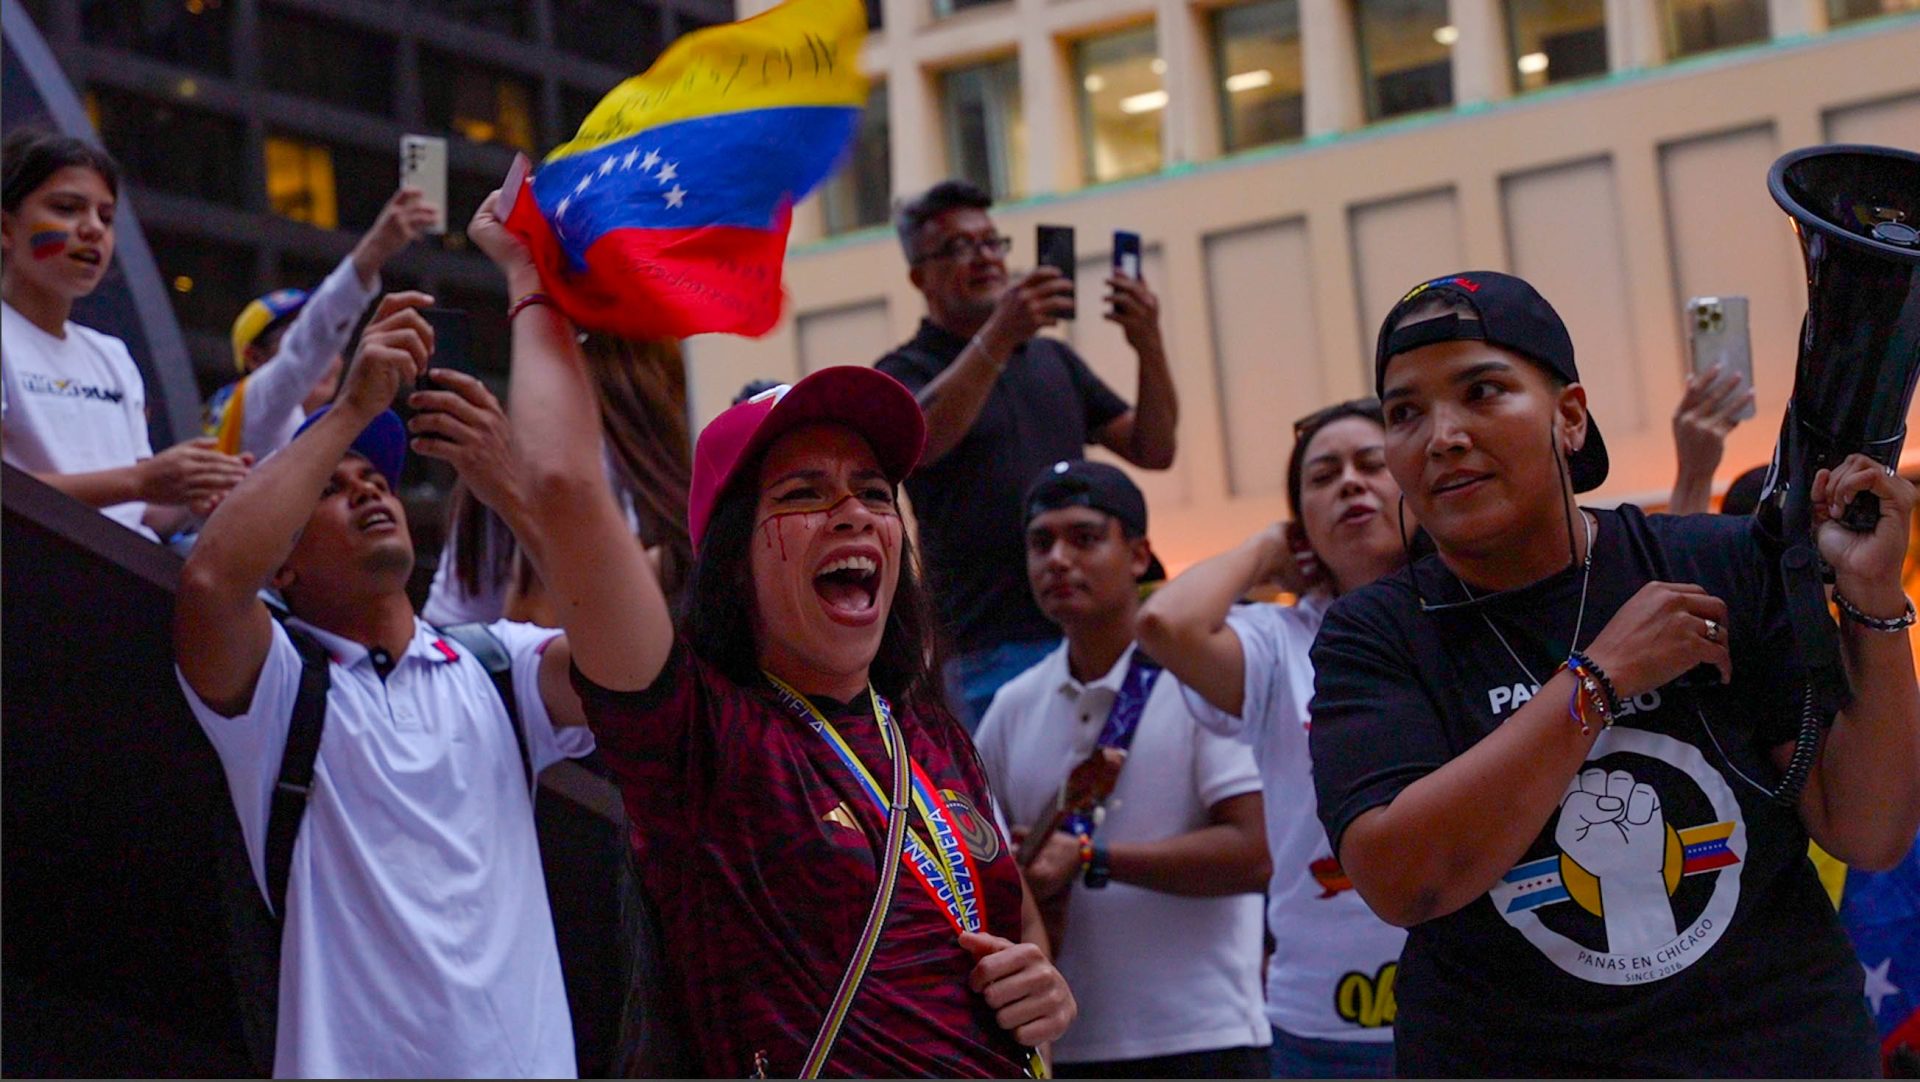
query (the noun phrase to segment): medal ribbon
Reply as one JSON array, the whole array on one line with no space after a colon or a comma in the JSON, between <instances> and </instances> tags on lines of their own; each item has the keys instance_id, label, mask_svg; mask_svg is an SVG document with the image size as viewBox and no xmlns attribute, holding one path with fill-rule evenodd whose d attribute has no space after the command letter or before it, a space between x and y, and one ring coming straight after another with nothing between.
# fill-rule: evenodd
<instances>
[{"instance_id":1,"label":"medal ribbon","mask_svg":"<svg viewBox=\"0 0 1920 1082\"><path fill-rule=\"evenodd\" d=\"M935 846L931 849L909 830L901 858L958 931L982 931L984 922L977 886L978 878L972 854L955 825L953 813L922 767L909 756L907 760L912 776L912 803ZM884 817L890 810L889 800L872 774L831 722L806 698L773 675L765 674L789 709L822 738ZM889 703L869 688L875 719L890 759L897 754L906 754L903 735L897 735Z\"/></svg>"}]
</instances>

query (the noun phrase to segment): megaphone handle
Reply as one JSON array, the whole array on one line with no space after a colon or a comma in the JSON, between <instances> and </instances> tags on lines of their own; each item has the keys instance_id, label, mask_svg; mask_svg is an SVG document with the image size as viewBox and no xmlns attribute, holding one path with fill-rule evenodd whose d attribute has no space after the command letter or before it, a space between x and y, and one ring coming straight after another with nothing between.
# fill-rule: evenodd
<instances>
[{"instance_id":1,"label":"megaphone handle","mask_svg":"<svg viewBox=\"0 0 1920 1082\"><path fill-rule=\"evenodd\" d=\"M1840 520L1845 527L1855 532L1870 533L1874 531L1880 518L1881 505L1879 496L1869 492L1863 492L1856 495L1845 508Z\"/></svg>"}]
</instances>

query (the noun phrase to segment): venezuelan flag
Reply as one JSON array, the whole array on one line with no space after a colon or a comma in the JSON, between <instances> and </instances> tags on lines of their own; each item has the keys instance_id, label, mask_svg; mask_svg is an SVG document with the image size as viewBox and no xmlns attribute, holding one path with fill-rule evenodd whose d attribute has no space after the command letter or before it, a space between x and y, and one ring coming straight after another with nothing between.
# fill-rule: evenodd
<instances>
[{"instance_id":1,"label":"venezuelan flag","mask_svg":"<svg viewBox=\"0 0 1920 1082\"><path fill-rule=\"evenodd\" d=\"M782 302L781 273L792 206L831 174L851 141L867 91L857 60L866 25L860 0L791 0L754 18L689 34L672 44L651 69L615 88L586 118L574 139L556 148L530 180L510 172L501 217L530 246L547 291L574 322L583 327L632 338L655 339L710 332L762 335L776 323Z\"/></svg>"}]
</instances>

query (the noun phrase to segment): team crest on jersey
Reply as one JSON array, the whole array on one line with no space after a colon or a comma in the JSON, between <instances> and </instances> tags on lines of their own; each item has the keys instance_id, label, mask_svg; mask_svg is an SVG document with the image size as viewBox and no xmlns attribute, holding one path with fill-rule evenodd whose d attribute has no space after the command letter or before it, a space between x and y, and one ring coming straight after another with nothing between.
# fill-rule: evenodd
<instances>
[{"instance_id":1,"label":"team crest on jersey","mask_svg":"<svg viewBox=\"0 0 1920 1082\"><path fill-rule=\"evenodd\" d=\"M963 794L951 789L941 789L940 794L951 810L960 836L978 863L983 865L997 859L1003 848L999 832L994 823L980 813L971 800Z\"/></svg>"},{"instance_id":2,"label":"team crest on jersey","mask_svg":"<svg viewBox=\"0 0 1920 1082\"><path fill-rule=\"evenodd\" d=\"M1548 830L1557 853L1517 864L1488 895L1498 913L1536 948L1567 973L1596 984L1633 985L1657 981L1683 971L1708 952L1726 930L1737 904L1747 844L1743 815L1725 779L1694 746L1659 733L1616 726L1602 733L1581 773L1572 781Z\"/></svg>"}]
</instances>

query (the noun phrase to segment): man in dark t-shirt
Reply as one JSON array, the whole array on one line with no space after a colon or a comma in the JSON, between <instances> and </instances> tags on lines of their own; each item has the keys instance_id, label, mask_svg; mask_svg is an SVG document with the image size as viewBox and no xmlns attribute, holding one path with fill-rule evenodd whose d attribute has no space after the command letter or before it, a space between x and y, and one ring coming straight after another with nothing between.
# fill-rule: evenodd
<instances>
[{"instance_id":1,"label":"man in dark t-shirt","mask_svg":"<svg viewBox=\"0 0 1920 1082\"><path fill-rule=\"evenodd\" d=\"M998 232L988 212L991 196L965 181L946 181L902 206L895 221L914 283L927 300L928 313L914 338L878 361L876 366L914 391L927 415L928 443L919 471L907 482L936 606L956 650L947 677L953 706L971 730L1000 685L1041 659L1058 642L1058 629L1041 614L1031 597L1025 574L1021 498L1029 481L1052 462L1082 458L1086 445L1098 442L1140 468L1166 469L1174 458L1177 405L1159 330L1157 298L1137 276L1110 277L1107 319L1120 324L1139 359L1137 405L1130 409L1064 342L1035 335L1073 311L1072 281L1048 266L1011 281L1004 261L1012 241Z\"/></svg>"}]
</instances>

